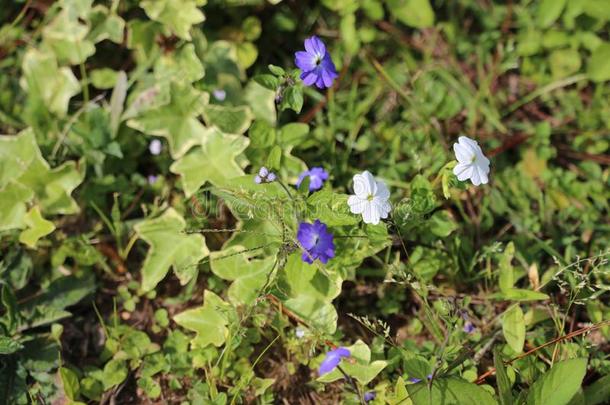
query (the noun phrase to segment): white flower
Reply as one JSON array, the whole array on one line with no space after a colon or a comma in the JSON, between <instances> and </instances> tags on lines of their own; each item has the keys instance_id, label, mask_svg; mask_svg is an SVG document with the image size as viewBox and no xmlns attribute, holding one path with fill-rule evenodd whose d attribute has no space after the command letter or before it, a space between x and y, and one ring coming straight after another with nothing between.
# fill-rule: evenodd
<instances>
[{"instance_id":1,"label":"white flower","mask_svg":"<svg viewBox=\"0 0 610 405\"><path fill-rule=\"evenodd\" d=\"M150 142L149 146L149 150L152 155L158 155L161 153L162 149L162 145L159 139L154 139Z\"/></svg>"},{"instance_id":2,"label":"white flower","mask_svg":"<svg viewBox=\"0 0 610 405\"><path fill-rule=\"evenodd\" d=\"M355 195L351 195L348 199L348 204L352 213L357 214L362 214L363 221L368 224L378 224L381 218L387 218L392 206L388 202L390 193L386 185L381 181L376 180L370 172L365 171L361 174L356 174L353 178Z\"/></svg>"},{"instance_id":3,"label":"white flower","mask_svg":"<svg viewBox=\"0 0 610 405\"><path fill-rule=\"evenodd\" d=\"M475 186L482 184L487 184L489 179L488 176L490 169L490 161L486 158L477 142L465 136L458 137L458 143L454 143L453 147L458 163L453 169L453 173L457 176L458 180L463 181L470 179Z\"/></svg>"}]
</instances>

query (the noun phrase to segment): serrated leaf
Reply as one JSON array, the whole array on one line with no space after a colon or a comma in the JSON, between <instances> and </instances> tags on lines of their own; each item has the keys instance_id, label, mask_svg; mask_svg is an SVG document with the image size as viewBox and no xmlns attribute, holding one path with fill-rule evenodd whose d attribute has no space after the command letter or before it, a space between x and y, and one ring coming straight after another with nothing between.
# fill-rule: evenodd
<instances>
[{"instance_id":1,"label":"serrated leaf","mask_svg":"<svg viewBox=\"0 0 610 405\"><path fill-rule=\"evenodd\" d=\"M203 306L196 308L187 310L177 315L173 318L177 324L196 333L196 335L191 341L193 348L203 348L211 344L218 347L224 344L229 332L226 326L228 323L228 313L232 311L232 307L211 291L205 289Z\"/></svg>"},{"instance_id":2,"label":"serrated leaf","mask_svg":"<svg viewBox=\"0 0 610 405\"><path fill-rule=\"evenodd\" d=\"M552 368L548 371L540 378L533 383L527 396L527 405L564 405L569 403L572 398L577 392L581 385L587 369L587 359L583 358L577 358L555 363Z\"/></svg>"},{"instance_id":3,"label":"serrated leaf","mask_svg":"<svg viewBox=\"0 0 610 405\"><path fill-rule=\"evenodd\" d=\"M37 241L41 238L49 234L55 230L53 222L47 220L42 217L39 207L35 205L24 217L24 224L29 228L23 231L22 231L19 237L19 241L31 248L35 248Z\"/></svg>"},{"instance_id":4,"label":"serrated leaf","mask_svg":"<svg viewBox=\"0 0 610 405\"><path fill-rule=\"evenodd\" d=\"M368 346L363 341L359 340L354 345L346 347L350 352L350 358L341 362L341 368L349 375L364 385L372 381L386 366L388 362L381 360L370 362L371 352ZM344 378L343 373L336 369L316 379L321 382L332 382Z\"/></svg>"},{"instance_id":5,"label":"serrated leaf","mask_svg":"<svg viewBox=\"0 0 610 405\"><path fill-rule=\"evenodd\" d=\"M183 39L190 40L191 36L189 32L192 25L203 22L205 18L203 13L198 9L196 0L144 0L139 4L150 18L163 24L174 34Z\"/></svg>"},{"instance_id":6,"label":"serrated leaf","mask_svg":"<svg viewBox=\"0 0 610 405\"><path fill-rule=\"evenodd\" d=\"M251 259L243 246L234 246L210 254L210 265L212 272L222 279L233 281L228 291L228 296L232 303L250 305L258 297L272 270L275 262L275 257L271 256L261 259Z\"/></svg>"},{"instance_id":7,"label":"serrated leaf","mask_svg":"<svg viewBox=\"0 0 610 405\"><path fill-rule=\"evenodd\" d=\"M495 405L497 402L490 393L483 388L479 386L454 377L447 378L435 378L432 382L431 390L426 382L422 382L415 384L407 384L407 390L414 405L428 405L432 404L439 405L470 405L474 404L481 405Z\"/></svg>"},{"instance_id":8,"label":"serrated leaf","mask_svg":"<svg viewBox=\"0 0 610 405\"><path fill-rule=\"evenodd\" d=\"M147 110L135 118L128 120L127 124L131 127L151 136L159 136L167 138L169 143L171 156L175 159L182 157L189 149L198 144L206 137L207 130L197 118L202 112L209 99L209 94L197 90L188 84L172 83L170 87L170 103L155 108Z\"/></svg>"},{"instance_id":9,"label":"serrated leaf","mask_svg":"<svg viewBox=\"0 0 610 405\"><path fill-rule=\"evenodd\" d=\"M230 179L244 175L243 169L234 161L246 148L249 142L248 138L240 135L230 135L224 134L213 128L208 130L202 140L201 145L193 149L186 155L172 164L170 168L172 172L180 175L182 186L187 197L191 196L203 185L208 182L220 187Z\"/></svg>"},{"instance_id":10,"label":"serrated leaf","mask_svg":"<svg viewBox=\"0 0 610 405\"><path fill-rule=\"evenodd\" d=\"M224 132L231 134L242 134L250 127L253 117L249 107L245 106L231 107L211 104L206 106L203 111L203 115L206 123L210 126L214 125Z\"/></svg>"},{"instance_id":11,"label":"serrated leaf","mask_svg":"<svg viewBox=\"0 0 610 405\"><path fill-rule=\"evenodd\" d=\"M22 349L23 345L7 336L0 336L0 355L6 355L14 353Z\"/></svg>"},{"instance_id":12,"label":"serrated leaf","mask_svg":"<svg viewBox=\"0 0 610 405\"><path fill-rule=\"evenodd\" d=\"M173 208L169 208L160 217L152 219L146 219L133 227L141 239L145 240L150 246L148 253L142 268L142 291L150 291L164 278L171 266L183 286L197 274L197 263L209 254L203 235L183 233L187 223Z\"/></svg>"},{"instance_id":13,"label":"serrated leaf","mask_svg":"<svg viewBox=\"0 0 610 405\"><path fill-rule=\"evenodd\" d=\"M503 334L508 344L514 352L519 353L522 351L525 340L525 334L526 330L523 312L519 306L515 305L508 309L502 316L502 326Z\"/></svg>"}]
</instances>

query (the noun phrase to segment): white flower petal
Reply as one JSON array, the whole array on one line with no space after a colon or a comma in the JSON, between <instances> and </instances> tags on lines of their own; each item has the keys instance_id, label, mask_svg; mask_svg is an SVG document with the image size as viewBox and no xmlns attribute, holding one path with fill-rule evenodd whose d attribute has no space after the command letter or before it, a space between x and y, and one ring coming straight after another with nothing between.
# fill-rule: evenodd
<instances>
[{"instance_id":1,"label":"white flower petal","mask_svg":"<svg viewBox=\"0 0 610 405\"><path fill-rule=\"evenodd\" d=\"M355 214L361 214L364 210L367 200L358 198L357 196L353 195L351 195L348 199L348 204L350 208L350 212L354 213Z\"/></svg>"},{"instance_id":2,"label":"white flower petal","mask_svg":"<svg viewBox=\"0 0 610 405\"><path fill-rule=\"evenodd\" d=\"M368 182L364 174L356 174L353 178L354 187L354 191L355 195L362 199L366 199L371 192Z\"/></svg>"},{"instance_id":3,"label":"white flower petal","mask_svg":"<svg viewBox=\"0 0 610 405\"><path fill-rule=\"evenodd\" d=\"M481 184L488 184L489 180L488 173L489 173L489 169L488 167L486 171L484 168L478 167L478 169L481 181Z\"/></svg>"},{"instance_id":4,"label":"white flower petal","mask_svg":"<svg viewBox=\"0 0 610 405\"><path fill-rule=\"evenodd\" d=\"M471 177L473 168L471 164L460 163L454 167L453 172L457 177L459 181L464 181L470 178Z\"/></svg>"},{"instance_id":5,"label":"white flower petal","mask_svg":"<svg viewBox=\"0 0 610 405\"><path fill-rule=\"evenodd\" d=\"M367 201L366 204L365 208L362 214L363 218L363 221L368 224L372 224L377 225L380 221L380 217L379 213L375 204L370 201Z\"/></svg>"},{"instance_id":6,"label":"white flower petal","mask_svg":"<svg viewBox=\"0 0 610 405\"><path fill-rule=\"evenodd\" d=\"M384 182L379 180L375 182L377 187L377 192L375 195L383 200L388 200L390 196L390 193L388 188Z\"/></svg>"},{"instance_id":7,"label":"white flower petal","mask_svg":"<svg viewBox=\"0 0 610 405\"><path fill-rule=\"evenodd\" d=\"M467 148L467 147L458 143L454 143L453 147L456 158L460 163L470 163L472 160L472 156L473 156Z\"/></svg>"},{"instance_id":8,"label":"white flower petal","mask_svg":"<svg viewBox=\"0 0 610 405\"><path fill-rule=\"evenodd\" d=\"M470 177L470 179L473 185L478 186L481 184L481 179L479 174L479 170L477 166L475 165L471 167L472 169L472 173Z\"/></svg>"},{"instance_id":9,"label":"white flower petal","mask_svg":"<svg viewBox=\"0 0 610 405\"><path fill-rule=\"evenodd\" d=\"M366 180L369 193L369 195L375 195L377 192L377 183L374 177L370 172L365 170L362 174L362 175L365 179Z\"/></svg>"}]
</instances>

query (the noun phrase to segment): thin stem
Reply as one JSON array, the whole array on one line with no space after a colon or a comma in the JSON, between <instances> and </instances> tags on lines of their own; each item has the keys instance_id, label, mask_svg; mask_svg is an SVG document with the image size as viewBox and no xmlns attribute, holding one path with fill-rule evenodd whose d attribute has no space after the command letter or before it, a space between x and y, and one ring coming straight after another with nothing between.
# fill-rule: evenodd
<instances>
[{"instance_id":1,"label":"thin stem","mask_svg":"<svg viewBox=\"0 0 610 405\"><path fill-rule=\"evenodd\" d=\"M337 365L337 369L342 373L345 378L349 383L352 387L358 396L361 404L364 405L366 404L363 397L361 392L357 385L354 381L341 367L341 366Z\"/></svg>"}]
</instances>

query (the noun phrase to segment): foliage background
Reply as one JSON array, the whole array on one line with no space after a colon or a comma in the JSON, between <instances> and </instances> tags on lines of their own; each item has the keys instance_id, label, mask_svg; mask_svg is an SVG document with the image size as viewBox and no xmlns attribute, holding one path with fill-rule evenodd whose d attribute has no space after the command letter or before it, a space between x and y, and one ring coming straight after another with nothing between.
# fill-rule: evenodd
<instances>
[{"instance_id":1,"label":"foliage background","mask_svg":"<svg viewBox=\"0 0 610 405\"><path fill-rule=\"evenodd\" d=\"M322 1L204 0L18 0L4 3L0 11L0 310L0 398L10 403L135 403L358 403L364 391L376 391L376 403L441 403L472 403L595 404L608 402L610 388L608 273L610 165L610 5L607 0L490 1L486 0L326 0ZM388 182L396 209L387 225L363 226L346 208L352 175L366 169ZM294 53L312 33L323 38L341 74L332 89L303 88L294 69ZM323 219L337 237L337 257L325 267L303 265L294 249L295 215ZM450 170L453 143L462 133L476 139L492 162L491 184L477 188L456 181ZM322 166L332 174L324 189L310 195L294 188L290 199L277 183L256 188L251 175L263 165L273 168L290 188L305 167ZM318 379L316 370L329 344L351 346L354 360L343 363L360 395L336 373ZM149 143L160 138L163 152L151 155ZM434 374L430 385L407 382ZM467 320L477 328L471 335L462 330Z\"/></svg>"}]
</instances>

